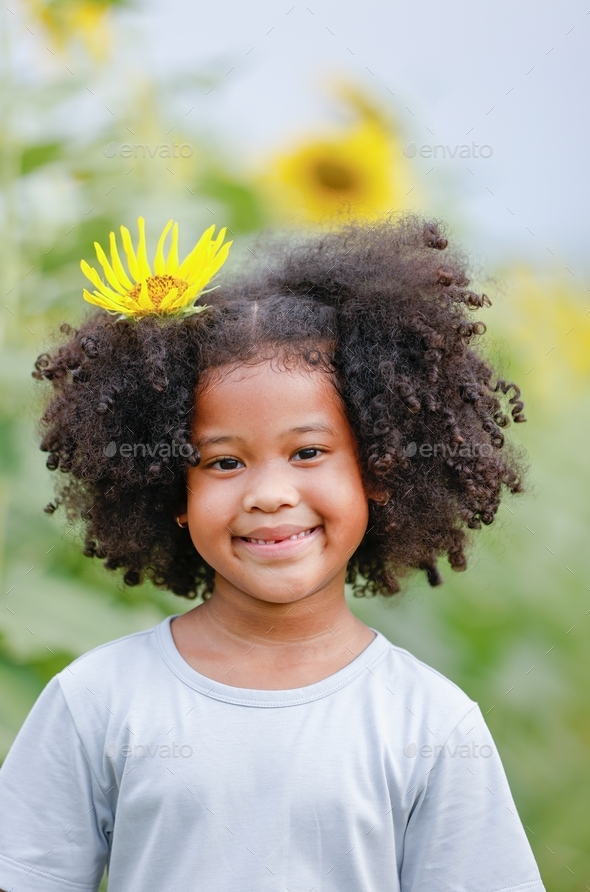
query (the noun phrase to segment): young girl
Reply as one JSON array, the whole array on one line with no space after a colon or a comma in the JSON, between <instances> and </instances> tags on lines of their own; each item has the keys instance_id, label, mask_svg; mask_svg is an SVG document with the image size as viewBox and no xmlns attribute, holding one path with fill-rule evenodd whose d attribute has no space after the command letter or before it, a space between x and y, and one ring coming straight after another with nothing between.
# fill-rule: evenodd
<instances>
[{"instance_id":1,"label":"young girl","mask_svg":"<svg viewBox=\"0 0 590 892\"><path fill-rule=\"evenodd\" d=\"M54 385L42 422L49 467L64 472L59 498L71 521L85 524L85 555L100 557L131 586L145 579L201 604L148 630L103 645L78 658L49 682L25 722L0 773L0 887L7 892L95 892L107 866L109 892L538 892L544 889L495 747L478 705L446 678L356 619L345 601L345 581L359 594L394 595L411 570L423 570L432 586L442 583L436 560L446 555L453 570L465 570L469 531L493 522L503 491L521 492L522 467L500 430L510 421L524 421L517 385L499 380L475 347L486 326L468 316L490 302L471 290L461 253L450 251L439 226L408 216L270 244L260 265L223 281L206 304L195 302L228 253L208 231L182 265L177 262L176 232L166 261L161 238L151 272L141 220L138 253L122 227L130 275L123 268L111 233L111 259L96 245L106 280L82 264L97 291L85 297L103 308L75 330L64 325L65 343L39 358L35 375Z\"/></svg>"}]
</instances>

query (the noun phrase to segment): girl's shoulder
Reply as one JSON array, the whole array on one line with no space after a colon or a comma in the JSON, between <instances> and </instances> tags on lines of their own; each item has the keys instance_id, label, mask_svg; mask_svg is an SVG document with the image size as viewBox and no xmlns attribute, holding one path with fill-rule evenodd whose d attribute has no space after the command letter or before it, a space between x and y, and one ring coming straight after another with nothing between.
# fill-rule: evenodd
<instances>
[{"instance_id":1,"label":"girl's shoulder","mask_svg":"<svg viewBox=\"0 0 590 892\"><path fill-rule=\"evenodd\" d=\"M161 623L147 629L138 631L101 644L82 654L75 659L58 674L63 678L67 673L71 676L82 673L95 671L99 667L104 670L110 665L125 663L137 657L152 646L154 636Z\"/></svg>"},{"instance_id":2,"label":"girl's shoulder","mask_svg":"<svg viewBox=\"0 0 590 892\"><path fill-rule=\"evenodd\" d=\"M458 721L479 705L467 693L448 677L404 648L392 643L382 633L378 633L386 643L381 658L376 665L372 667L375 680L385 698L385 691L396 700L399 706L408 713L418 715L422 718L429 716L433 719Z\"/></svg>"},{"instance_id":3,"label":"girl's shoulder","mask_svg":"<svg viewBox=\"0 0 590 892\"><path fill-rule=\"evenodd\" d=\"M291 706L343 711L347 716L354 713L363 727L379 722L385 735L396 732L409 740L419 739L426 727L438 740L445 739L470 712L481 723L477 703L453 681L406 649L394 644L375 628L376 640L348 666L321 682L292 691L250 691L210 682L190 668L173 649L168 617L152 628L125 636L99 646L77 658L56 677L79 733L102 734L112 722L133 715L137 722L146 721L165 704L183 703L188 697L193 704L195 692L199 693L199 715L215 709L214 700L220 700L239 706L283 707Z\"/></svg>"},{"instance_id":4,"label":"girl's shoulder","mask_svg":"<svg viewBox=\"0 0 590 892\"><path fill-rule=\"evenodd\" d=\"M129 634L97 646L78 657L57 674L56 678L71 711L75 714L79 708L87 708L89 702L118 701L133 695L134 690L140 685L153 682L154 674L158 665L158 646L157 639L162 627L168 620L144 630Z\"/></svg>"},{"instance_id":5,"label":"girl's shoulder","mask_svg":"<svg viewBox=\"0 0 590 892\"><path fill-rule=\"evenodd\" d=\"M463 703L466 697L469 702L473 703L459 686L441 672L406 649L393 643L382 633L378 633L386 642L385 652L389 659L389 670L400 674L406 683L418 685L425 689L456 698Z\"/></svg>"}]
</instances>

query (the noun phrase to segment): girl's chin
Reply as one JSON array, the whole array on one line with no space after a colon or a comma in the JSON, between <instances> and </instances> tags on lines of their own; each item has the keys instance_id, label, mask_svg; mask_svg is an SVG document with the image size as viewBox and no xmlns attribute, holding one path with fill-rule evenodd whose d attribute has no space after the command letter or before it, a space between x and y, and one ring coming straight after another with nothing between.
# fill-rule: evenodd
<instances>
[{"instance_id":1,"label":"girl's chin","mask_svg":"<svg viewBox=\"0 0 590 892\"><path fill-rule=\"evenodd\" d=\"M227 573L217 572L215 576L214 593L219 595L219 599L237 606L243 602L246 609L251 598L264 604L286 605L285 615L300 601L304 601L326 588L333 594L335 582L334 578L340 571L330 564L326 565L325 560L305 562L291 565L277 563L272 575L262 566L253 562L249 566L244 562L236 573L236 566L228 567ZM337 585L344 595L344 579ZM311 620L311 613L304 612ZM214 599L204 603L213 603ZM301 604L300 610L305 610Z\"/></svg>"}]
</instances>

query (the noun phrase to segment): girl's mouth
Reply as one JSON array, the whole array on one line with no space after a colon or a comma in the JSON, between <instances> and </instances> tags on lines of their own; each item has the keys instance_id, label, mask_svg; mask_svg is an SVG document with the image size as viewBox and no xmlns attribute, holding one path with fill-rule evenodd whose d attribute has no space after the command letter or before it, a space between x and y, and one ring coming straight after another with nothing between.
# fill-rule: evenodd
<instances>
[{"instance_id":1,"label":"girl's mouth","mask_svg":"<svg viewBox=\"0 0 590 892\"><path fill-rule=\"evenodd\" d=\"M250 539L243 537L234 537L233 541L248 549L250 553L266 557L289 555L297 553L306 548L311 541L317 539L323 528L322 526L316 526L294 536L281 540L262 540Z\"/></svg>"},{"instance_id":2,"label":"girl's mouth","mask_svg":"<svg viewBox=\"0 0 590 892\"><path fill-rule=\"evenodd\" d=\"M303 530L299 533L297 533L293 536L287 536L283 539L247 539L244 535L244 542L253 542L257 545L275 545L279 542L291 542L295 539L303 539L315 530L317 527L312 527L308 530Z\"/></svg>"}]
</instances>

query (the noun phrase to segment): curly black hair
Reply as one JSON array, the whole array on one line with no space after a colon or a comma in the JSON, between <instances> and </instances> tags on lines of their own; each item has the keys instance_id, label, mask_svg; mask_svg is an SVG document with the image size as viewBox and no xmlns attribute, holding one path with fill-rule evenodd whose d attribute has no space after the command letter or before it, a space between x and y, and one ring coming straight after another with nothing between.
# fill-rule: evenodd
<instances>
[{"instance_id":1,"label":"curly black hair","mask_svg":"<svg viewBox=\"0 0 590 892\"><path fill-rule=\"evenodd\" d=\"M524 467L521 452L504 441L502 427L525 420L518 386L500 378L474 346L487 327L469 318L469 312L490 305L488 296L468 289L467 261L460 251L448 248L443 225L414 215L388 216L375 223L355 222L330 232L260 238L264 260L241 269L205 298L209 309L185 318L146 317L132 321L97 311L76 330L63 324L64 344L39 356L33 376L52 381L53 391L41 420L42 450L50 453L46 466L67 475L49 512L62 502L70 522L82 522L85 529L84 554L101 558L108 569L124 568L124 583L134 586L146 578L182 597L211 597L215 572L194 548L188 530L178 527L174 516L185 507L185 472L201 460L190 436L196 390L212 370L254 364L270 356L286 357L331 373L356 438L365 487L379 496L369 502L369 526L349 563L346 578L356 595L392 595L400 591L400 579L414 569L424 570L431 586L442 583L436 560L445 554L454 571L465 570L469 531L493 523L503 490L523 492Z\"/></svg>"}]
</instances>

